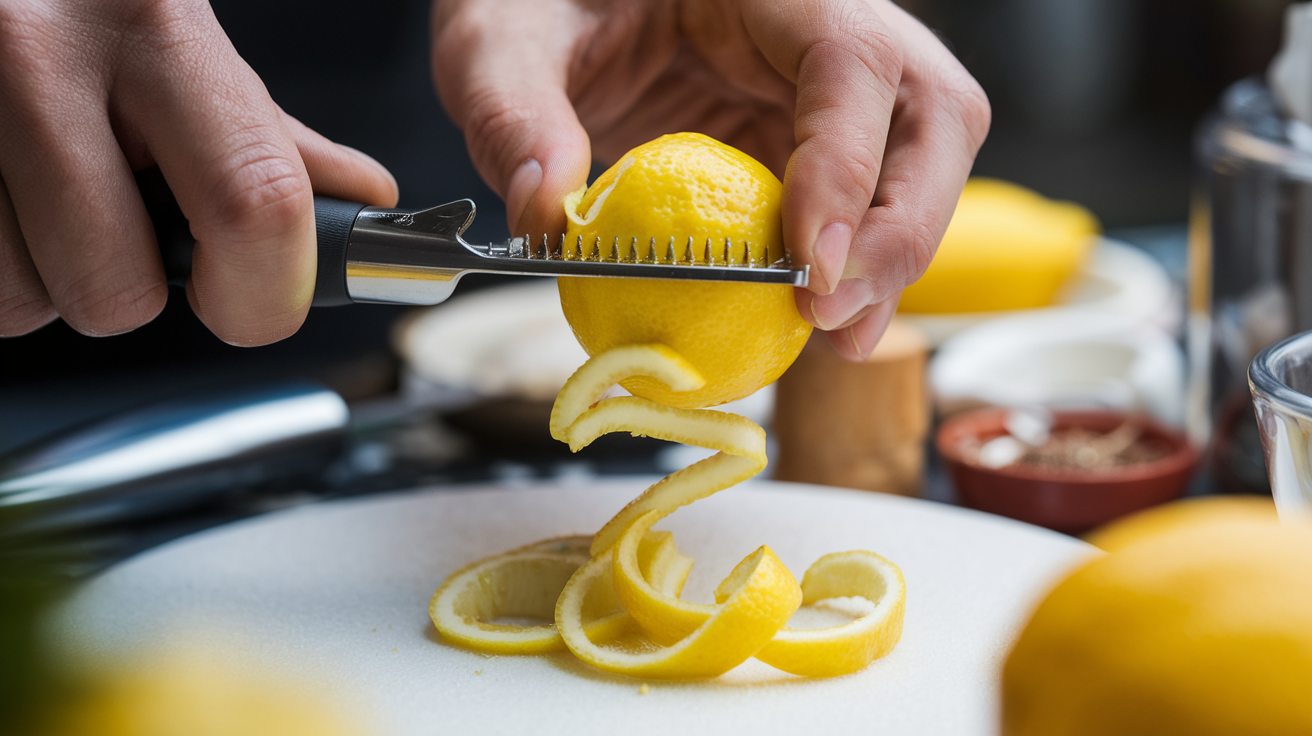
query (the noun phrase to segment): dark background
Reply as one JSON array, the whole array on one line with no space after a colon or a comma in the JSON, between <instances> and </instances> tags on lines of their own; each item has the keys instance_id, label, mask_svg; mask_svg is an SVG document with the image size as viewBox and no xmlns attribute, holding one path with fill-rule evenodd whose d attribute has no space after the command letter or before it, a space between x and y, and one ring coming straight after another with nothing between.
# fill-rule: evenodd
<instances>
[{"instance_id":1,"label":"dark background","mask_svg":"<svg viewBox=\"0 0 1312 736\"><path fill-rule=\"evenodd\" d=\"M1192 174L1190 138L1195 125L1229 82L1263 71L1278 46L1284 0L905 0L906 6L939 31L988 92L994 107L993 129L978 158L975 174L1011 179L1053 197L1072 199L1091 207L1109 229L1184 223ZM490 241L506 236L502 203L477 177L465 151L462 136L446 118L433 92L428 63L428 2L420 0L214 0L215 11L237 47L286 110L329 137L368 152L391 169L401 186L401 205L417 207L469 196L481 207L471 237ZM252 349L228 347L209 334L191 313L181 292L175 290L163 315L135 333L107 338L84 338L58 322L25 337L0 340L0 450L77 421L166 394L293 375L315 376L352 398L387 392L396 378L387 343L388 328L401 310L377 305L313 310L300 334L278 344ZM477 288L480 279L471 277L462 288Z\"/></svg>"}]
</instances>

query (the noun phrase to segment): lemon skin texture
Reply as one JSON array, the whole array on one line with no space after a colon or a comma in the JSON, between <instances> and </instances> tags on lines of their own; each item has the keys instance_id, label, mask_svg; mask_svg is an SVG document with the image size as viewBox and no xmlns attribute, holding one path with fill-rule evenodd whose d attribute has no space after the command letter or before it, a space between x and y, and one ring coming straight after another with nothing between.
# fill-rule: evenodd
<instances>
[{"instance_id":1,"label":"lemon skin texture","mask_svg":"<svg viewBox=\"0 0 1312 736\"><path fill-rule=\"evenodd\" d=\"M1003 181L975 178L967 182L951 221L927 271L903 292L898 310L909 313L964 313L1035 308L1052 305L1061 288L1086 261L1100 231L1099 223L1090 212L1077 204L1049 200L1030 190Z\"/></svg>"},{"instance_id":2,"label":"lemon skin texture","mask_svg":"<svg viewBox=\"0 0 1312 736\"><path fill-rule=\"evenodd\" d=\"M1151 538L1143 538L1084 567L1065 580L1040 604L1009 656L1003 674L1003 735L1008 736L1081 736L1099 734L1126 736L1278 736L1312 733L1312 535L1312 526L1248 518L1180 526Z\"/></svg>"},{"instance_id":3,"label":"lemon skin texture","mask_svg":"<svg viewBox=\"0 0 1312 736\"><path fill-rule=\"evenodd\" d=\"M792 286L642 279L563 278L558 280L562 309L586 353L596 356L612 348L638 344L665 344L685 357L707 380L696 392L674 392L655 380L636 376L620 383L633 394L680 409L713 406L744 397L777 379L796 357L812 330L797 312ZM727 238L731 263L741 264L745 257L760 265L784 257L779 211L782 185L767 168L739 151L700 134L667 135L631 150L580 195L567 201L567 244L582 242L586 256L597 242L606 257L618 241L619 255L626 258L636 238L638 260L646 259L654 239L657 260L665 260L673 236L675 257L684 260L692 237L694 258L704 260L709 239L715 263L723 263Z\"/></svg>"},{"instance_id":4,"label":"lemon skin texture","mask_svg":"<svg viewBox=\"0 0 1312 736\"><path fill-rule=\"evenodd\" d=\"M1182 499L1141 511L1111 522L1085 535L1085 541L1108 552L1117 552L1139 542L1179 529L1188 529L1211 523L1226 523L1241 520L1275 522L1277 518L1274 503L1270 498L1251 496L1212 495Z\"/></svg>"}]
</instances>

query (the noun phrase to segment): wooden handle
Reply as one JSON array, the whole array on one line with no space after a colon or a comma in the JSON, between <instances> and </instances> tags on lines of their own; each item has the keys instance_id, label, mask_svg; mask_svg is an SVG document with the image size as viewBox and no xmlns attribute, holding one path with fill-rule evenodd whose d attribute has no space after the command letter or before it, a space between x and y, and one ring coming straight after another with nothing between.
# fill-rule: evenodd
<instances>
[{"instance_id":1,"label":"wooden handle","mask_svg":"<svg viewBox=\"0 0 1312 736\"><path fill-rule=\"evenodd\" d=\"M871 357L865 363L853 363L840 358L818 332L793 365L778 382L773 430L780 446L774 475L776 479L913 495L920 493L924 461L924 444L930 417L926 374L928 343L917 327L895 318Z\"/></svg>"}]
</instances>

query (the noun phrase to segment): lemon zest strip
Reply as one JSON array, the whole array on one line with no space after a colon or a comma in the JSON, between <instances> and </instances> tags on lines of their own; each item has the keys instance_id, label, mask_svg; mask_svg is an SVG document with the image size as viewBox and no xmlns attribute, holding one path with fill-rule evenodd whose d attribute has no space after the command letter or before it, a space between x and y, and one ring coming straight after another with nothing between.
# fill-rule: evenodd
<instances>
[{"instance_id":1,"label":"lemon zest strip","mask_svg":"<svg viewBox=\"0 0 1312 736\"><path fill-rule=\"evenodd\" d=\"M718 411L677 409L632 396L598 400L616 382L635 375L654 377L677 391L697 390L705 381L687 361L664 345L621 347L591 358L562 388L552 412L552 434L576 451L607 433L623 431L715 449L718 453L660 480L623 508L593 537L569 537L532 544L473 564L452 575L433 597L429 612L446 638L471 648L502 653L535 653L567 647L577 656L600 669L632 676L679 679L714 677L753 656L782 670L804 676L827 677L855 672L892 650L901 635L905 606L905 582L896 565L871 552L859 550L826 555L809 568L800 586L767 546L743 559L716 589L716 604L691 603L678 598L693 563L675 548L671 533L650 530L655 523L684 505L750 478L766 466L764 430L742 417ZM794 630L784 625L800 605L820 606L845 597L870 602L852 622L822 629ZM543 617L554 594L553 625L525 626L489 623L502 615Z\"/></svg>"},{"instance_id":2,"label":"lemon zest strip","mask_svg":"<svg viewBox=\"0 0 1312 736\"><path fill-rule=\"evenodd\" d=\"M610 350L590 359L573 374L559 393L553 405L549 424L552 437L566 443L565 429L574 423L592 405L601 399L605 392L625 378L642 375L661 381L675 391L691 391L699 388L706 382L692 365L670 348L660 344L627 346Z\"/></svg>"}]
</instances>

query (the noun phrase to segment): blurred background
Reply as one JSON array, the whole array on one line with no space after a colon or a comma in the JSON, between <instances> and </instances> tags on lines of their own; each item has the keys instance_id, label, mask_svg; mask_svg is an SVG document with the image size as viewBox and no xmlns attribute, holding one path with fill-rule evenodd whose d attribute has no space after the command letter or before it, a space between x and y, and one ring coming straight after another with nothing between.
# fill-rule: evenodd
<instances>
[{"instance_id":1,"label":"blurred background","mask_svg":"<svg viewBox=\"0 0 1312 736\"><path fill-rule=\"evenodd\" d=\"M993 128L977 160L975 174L1012 180L1053 198L1074 200L1090 208L1109 230L1148 229L1142 236L1183 237L1193 173L1190 139L1195 126L1229 83L1263 71L1279 46L1283 0L907 0L906 7L940 32L988 92L994 111ZM427 60L427 3L422 0L378 0L369 4L370 23L361 24L353 2L215 0L214 8L238 49L264 79L275 101L330 138L371 153L394 173L400 184L403 206L417 207L469 196L481 207L471 236L488 240L505 237L503 206L477 177L463 148L462 136L445 117L432 89ZM385 392L395 384L395 363L387 346L387 329L400 311L389 307L357 306L315 311L295 338L264 348L238 349L222 345L195 320L179 291L159 319L135 333L109 338L83 338L58 322L28 336L0 342L0 448L11 447L84 417L135 404L148 397L222 381L311 374L352 398ZM368 106L344 104L344 90L363 87L373 90ZM477 289L487 279L471 278L461 288ZM1169 267L1182 271L1182 247Z\"/></svg>"},{"instance_id":2,"label":"blurred background","mask_svg":"<svg viewBox=\"0 0 1312 736\"><path fill-rule=\"evenodd\" d=\"M275 345L244 350L220 343L194 318L181 291L175 289L162 316L134 333L108 338L86 338L57 322L24 337L0 340L0 454L158 400L256 388L285 379L311 379L346 399L357 422L314 482L245 475L202 503L166 515L102 525L89 534L0 538L0 568L8 604L0 606L0 653L21 661L31 642L26 624L32 608L12 601L39 601L120 558L196 529L318 498L461 481L668 472L688 459L657 441L618 440L581 459L542 439L552 389L509 382L481 395L479 386L452 386L440 377L478 373L478 365L450 366L415 351L441 329L400 307L365 305L313 310L300 333ZM1076 201L1094 214L1108 236L1149 256L1169 281L1177 318L1162 325L1183 354L1188 343L1185 296L1190 290L1188 244L1192 193L1205 187L1194 145L1194 133L1230 85L1264 73L1281 42L1285 0L905 0L902 4L940 34L987 91L993 106L993 128L977 159L974 175L1005 179L1052 199ZM475 174L459 132L445 116L433 92L428 63L427 0L372 0L362 24L359 3L345 0L213 0L214 9L238 50L262 77L281 107L330 138L365 151L390 168L400 184L402 207L420 207L468 197L480 207L468 240L493 241L506 237L503 205ZM928 440L928 419L907 419L914 458L877 478L901 477L900 491L950 502L958 500ZM1190 492L1266 492L1261 457L1250 452L1237 466L1194 476ZM22 703L33 685L27 668L0 661L0 698ZM922 334L887 349L916 356L911 370L923 375L925 351L942 341ZM505 282L475 275L462 281L456 301L435 311L460 309L460 297ZM772 405L758 401L740 410L768 422ZM566 349L554 358L566 373L582 358ZM497 311L487 303L446 318ZM522 357L500 355L504 366L524 365ZM809 370L833 370L811 360ZM1207 427L1193 438L1208 441Z\"/></svg>"}]
</instances>

